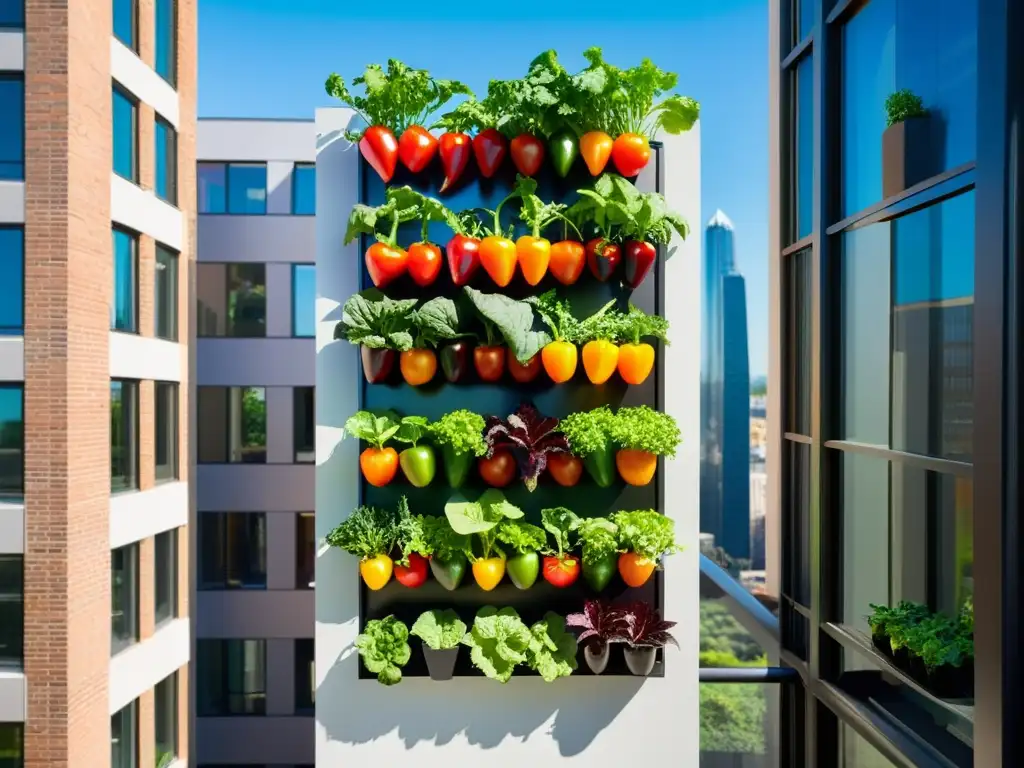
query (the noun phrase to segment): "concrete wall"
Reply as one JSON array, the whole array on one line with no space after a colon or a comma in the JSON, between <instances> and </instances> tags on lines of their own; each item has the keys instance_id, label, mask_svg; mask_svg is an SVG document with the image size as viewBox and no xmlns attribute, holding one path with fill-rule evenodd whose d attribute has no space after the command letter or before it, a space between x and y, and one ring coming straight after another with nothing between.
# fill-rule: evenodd
<instances>
[{"instance_id":1,"label":"concrete wall","mask_svg":"<svg viewBox=\"0 0 1024 768\"><path fill-rule=\"evenodd\" d=\"M697 232L680 244L666 267L671 294L666 309L672 326L672 345L665 351L667 368L666 409L676 417L685 437L680 454L666 466L666 511L677 520L677 534L688 550L666 562L665 615L680 622L675 631L683 649L669 651L664 679L572 677L549 685L535 677L516 677L503 687L487 679L459 679L442 685L426 679L408 679L392 689L357 677L358 657L352 644L358 632L358 574L354 558L337 551L320 551L317 561L316 620L316 757L319 768L398 761L427 767L484 764L497 768L555 759L593 766L638 765L648 763L694 766L698 764L698 529L699 301L700 239ZM357 200L357 152L340 136L353 114L344 108L317 111L317 195L320 209L332 215L317 215L317 387L332 394L317 400L316 530L318 541L357 505L357 440L341 441L343 421L356 409L360 362L354 346L332 340L341 305L357 288L358 245L341 246L346 212ZM665 197L696 228L701 224L699 126L687 134L665 139Z\"/></svg>"}]
</instances>

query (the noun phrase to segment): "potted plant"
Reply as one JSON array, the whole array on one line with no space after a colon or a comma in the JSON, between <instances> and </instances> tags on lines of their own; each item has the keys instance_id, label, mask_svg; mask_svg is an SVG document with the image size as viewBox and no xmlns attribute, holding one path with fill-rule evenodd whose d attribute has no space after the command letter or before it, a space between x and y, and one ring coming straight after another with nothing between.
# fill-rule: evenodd
<instances>
[{"instance_id":1,"label":"potted plant","mask_svg":"<svg viewBox=\"0 0 1024 768\"><path fill-rule=\"evenodd\" d=\"M411 349L414 340L410 331L412 322L411 315L416 304L416 299L393 300L381 294L379 290L368 290L350 297L343 306L342 318L335 328L334 339L344 339L360 347L363 371L367 382L374 384L386 382L392 371L399 353Z\"/></svg>"},{"instance_id":2,"label":"potted plant","mask_svg":"<svg viewBox=\"0 0 1024 768\"><path fill-rule=\"evenodd\" d=\"M359 461L361 472L368 483L380 488L390 483L396 474L399 464L399 457L395 448L384 445L396 436L399 430L399 423L392 413L377 414L367 411L359 411L345 422L343 437L352 436L370 445L361 452Z\"/></svg>"},{"instance_id":3,"label":"potted plant","mask_svg":"<svg viewBox=\"0 0 1024 768\"><path fill-rule=\"evenodd\" d=\"M673 417L668 414L656 411L646 406L620 408L612 423L612 436L618 447L615 458L619 474L628 485L646 486L654 476L659 456L673 457L681 439L680 431Z\"/></svg>"},{"instance_id":4,"label":"potted plant","mask_svg":"<svg viewBox=\"0 0 1024 768\"><path fill-rule=\"evenodd\" d=\"M399 456L399 462L404 474L409 482L415 487L422 488L430 484L436 473L436 459L433 448L428 445L419 445L420 441L428 434L428 420L421 416L408 416L401 419L398 430L393 437L397 441L409 444L408 448L404 449Z\"/></svg>"},{"instance_id":5,"label":"potted plant","mask_svg":"<svg viewBox=\"0 0 1024 768\"><path fill-rule=\"evenodd\" d=\"M472 563L473 575L478 585L486 591L493 590L504 576L506 564L503 554L496 545L498 525L507 519L520 519L524 512L509 503L501 492L495 489L488 489L474 502L467 501L464 497L456 496L445 505L445 514L453 530L458 534L471 537L475 535L479 543L480 555L466 551Z\"/></svg>"},{"instance_id":6,"label":"potted plant","mask_svg":"<svg viewBox=\"0 0 1024 768\"><path fill-rule=\"evenodd\" d=\"M488 445L488 458L503 451L507 452L514 458L527 490L533 492L536 488L539 476L546 469L548 456L554 453L568 451L568 444L564 435L557 431L558 419L541 415L533 405L523 404L505 420L492 416L486 419L485 439Z\"/></svg>"},{"instance_id":7,"label":"potted plant","mask_svg":"<svg viewBox=\"0 0 1024 768\"><path fill-rule=\"evenodd\" d=\"M411 657L411 648L407 642L409 634L408 627L392 615L381 619L368 621L362 633L356 637L355 645L366 669L378 675L378 680L381 684L390 686L401 682L402 676L401 668L407 664Z\"/></svg>"},{"instance_id":8,"label":"potted plant","mask_svg":"<svg viewBox=\"0 0 1024 768\"><path fill-rule=\"evenodd\" d=\"M558 588L568 587L578 579L580 572L580 557L570 552L571 548L570 534L577 530L581 521L575 513L564 507L541 509L542 524L545 530L551 534L555 541L556 547L545 551L543 566L544 579L550 584Z\"/></svg>"},{"instance_id":9,"label":"potted plant","mask_svg":"<svg viewBox=\"0 0 1024 768\"><path fill-rule=\"evenodd\" d=\"M678 643L669 631L677 623L662 620L660 613L647 602L638 601L622 609L624 631L623 636L625 661L632 674L639 676L646 676L650 674L655 664L657 650L670 643L678 647Z\"/></svg>"},{"instance_id":10,"label":"potted plant","mask_svg":"<svg viewBox=\"0 0 1024 768\"><path fill-rule=\"evenodd\" d=\"M618 549L619 545L618 526L609 519L602 517L582 519L577 531L581 549L582 574L585 580L594 591L599 592L605 589L615 574L619 557Z\"/></svg>"},{"instance_id":11,"label":"potted plant","mask_svg":"<svg viewBox=\"0 0 1024 768\"><path fill-rule=\"evenodd\" d=\"M436 609L423 612L414 623L410 631L412 635L420 638L422 642L422 651L431 679L441 681L452 680L460 644L467 631L466 625L453 609L441 610Z\"/></svg>"},{"instance_id":12,"label":"potted plant","mask_svg":"<svg viewBox=\"0 0 1024 768\"><path fill-rule=\"evenodd\" d=\"M892 658L900 666L907 666L910 662L905 648L908 635L912 628L930 615L929 609L924 604L903 600L895 607L871 604L872 614L868 616L868 623L871 628L873 644L886 655Z\"/></svg>"},{"instance_id":13,"label":"potted plant","mask_svg":"<svg viewBox=\"0 0 1024 768\"><path fill-rule=\"evenodd\" d=\"M428 427L434 443L440 447L447 480L450 487L459 488L463 485L473 465L474 458L481 457L487 453L487 446L483 436L485 425L484 417L463 408L444 415Z\"/></svg>"},{"instance_id":14,"label":"potted plant","mask_svg":"<svg viewBox=\"0 0 1024 768\"><path fill-rule=\"evenodd\" d=\"M402 496L399 501L397 511L397 529L396 544L399 555L394 564L394 573L396 581L408 588L418 588L425 583L428 573L428 559L429 551L423 534L422 517L411 515L406 497Z\"/></svg>"},{"instance_id":15,"label":"potted plant","mask_svg":"<svg viewBox=\"0 0 1024 768\"><path fill-rule=\"evenodd\" d=\"M521 520L503 520L497 530L497 539L509 552L506 561L506 570L512 583L520 590L531 588L540 574L540 560L538 551L544 548L546 543L546 535L544 529Z\"/></svg>"},{"instance_id":16,"label":"potted plant","mask_svg":"<svg viewBox=\"0 0 1024 768\"><path fill-rule=\"evenodd\" d=\"M559 678L571 675L577 668L578 643L576 637L566 630L566 619L548 610L540 620L529 627L530 639L528 648L527 661L529 668L538 673L545 682L553 682Z\"/></svg>"},{"instance_id":17,"label":"potted plant","mask_svg":"<svg viewBox=\"0 0 1024 768\"><path fill-rule=\"evenodd\" d=\"M467 552L470 544L469 537L455 533L445 516L418 516L422 537L423 549L422 554L428 558L430 569L435 578L446 590L453 591L460 586L467 569Z\"/></svg>"},{"instance_id":18,"label":"potted plant","mask_svg":"<svg viewBox=\"0 0 1024 768\"><path fill-rule=\"evenodd\" d=\"M921 98L908 89L903 89L890 94L885 101L886 121L887 126L882 136L882 161L883 199L899 194L933 174L931 141L928 114Z\"/></svg>"},{"instance_id":19,"label":"potted plant","mask_svg":"<svg viewBox=\"0 0 1024 768\"><path fill-rule=\"evenodd\" d=\"M526 663L529 657L530 644L533 639L531 632L513 608L498 609L492 606L485 606L478 612L471 628L462 639L462 643L471 649L471 662L487 677L502 683L507 683L517 665Z\"/></svg>"},{"instance_id":20,"label":"potted plant","mask_svg":"<svg viewBox=\"0 0 1024 768\"><path fill-rule=\"evenodd\" d=\"M619 546L618 570L625 583L631 587L639 587L646 583L664 555L677 551L674 533L674 520L653 510L619 511L612 515L612 522L617 526Z\"/></svg>"},{"instance_id":21,"label":"potted plant","mask_svg":"<svg viewBox=\"0 0 1024 768\"><path fill-rule=\"evenodd\" d=\"M570 414L559 422L559 429L566 438L572 454L582 459L583 465L596 484L602 488L609 488L615 481L614 444L612 437L613 412L606 406L601 406L588 411Z\"/></svg>"},{"instance_id":22,"label":"potted plant","mask_svg":"<svg viewBox=\"0 0 1024 768\"><path fill-rule=\"evenodd\" d=\"M585 662L594 674L602 674L606 668L610 657L610 644L623 641L626 633L626 619L622 611L613 607L610 603L598 599L585 601L582 613L569 614L566 618L566 622L569 627L582 630L577 639L583 645Z\"/></svg>"},{"instance_id":23,"label":"potted plant","mask_svg":"<svg viewBox=\"0 0 1024 768\"><path fill-rule=\"evenodd\" d=\"M350 516L326 535L326 543L360 558L359 569L364 582L371 590L380 590L386 585L392 576L394 564L391 556L399 534L396 511L370 506L362 506L355 509Z\"/></svg>"}]
</instances>

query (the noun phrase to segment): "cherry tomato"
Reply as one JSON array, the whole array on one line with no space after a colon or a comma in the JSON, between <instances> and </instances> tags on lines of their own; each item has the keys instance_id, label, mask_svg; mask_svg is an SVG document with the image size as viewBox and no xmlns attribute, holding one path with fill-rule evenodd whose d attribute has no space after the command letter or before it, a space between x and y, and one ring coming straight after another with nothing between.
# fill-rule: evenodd
<instances>
[{"instance_id":1,"label":"cherry tomato","mask_svg":"<svg viewBox=\"0 0 1024 768\"><path fill-rule=\"evenodd\" d=\"M483 457L478 460L478 467L481 477L488 485L499 488L507 486L515 477L517 469L515 459L508 451L498 450L489 458Z\"/></svg>"}]
</instances>

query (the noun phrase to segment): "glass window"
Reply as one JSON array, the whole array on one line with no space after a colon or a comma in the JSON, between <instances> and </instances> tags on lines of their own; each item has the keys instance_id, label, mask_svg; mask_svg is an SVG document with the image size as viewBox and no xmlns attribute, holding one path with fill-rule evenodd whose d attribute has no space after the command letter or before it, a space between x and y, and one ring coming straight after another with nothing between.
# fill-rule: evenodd
<instances>
[{"instance_id":1,"label":"glass window","mask_svg":"<svg viewBox=\"0 0 1024 768\"><path fill-rule=\"evenodd\" d=\"M24 228L0 226L0 335L22 335L24 330Z\"/></svg>"},{"instance_id":2,"label":"glass window","mask_svg":"<svg viewBox=\"0 0 1024 768\"><path fill-rule=\"evenodd\" d=\"M155 398L155 477L157 481L173 480L178 478L179 412L179 391L177 383L155 382L154 386Z\"/></svg>"},{"instance_id":3,"label":"glass window","mask_svg":"<svg viewBox=\"0 0 1024 768\"><path fill-rule=\"evenodd\" d=\"M812 275L812 254L809 248L783 258L785 329L783 333L785 395L785 431L806 435L810 435L811 333Z\"/></svg>"},{"instance_id":4,"label":"glass window","mask_svg":"<svg viewBox=\"0 0 1024 768\"><path fill-rule=\"evenodd\" d=\"M264 640L244 640L200 639L196 641L197 659L196 678L198 682L197 708L199 716L255 715L266 715L266 644Z\"/></svg>"},{"instance_id":5,"label":"glass window","mask_svg":"<svg viewBox=\"0 0 1024 768\"><path fill-rule=\"evenodd\" d=\"M315 458L314 395L314 387L296 387L293 391L294 462L299 463L313 463Z\"/></svg>"},{"instance_id":6,"label":"glass window","mask_svg":"<svg viewBox=\"0 0 1024 768\"><path fill-rule=\"evenodd\" d=\"M314 512L298 513L297 517L296 589L314 589L316 548L315 539L315 521Z\"/></svg>"},{"instance_id":7,"label":"glass window","mask_svg":"<svg viewBox=\"0 0 1024 768\"><path fill-rule=\"evenodd\" d=\"M20 723L0 723L0 768L24 768L24 726Z\"/></svg>"},{"instance_id":8,"label":"glass window","mask_svg":"<svg viewBox=\"0 0 1024 768\"><path fill-rule=\"evenodd\" d=\"M155 119L155 191L158 197L172 204L177 206L177 135L173 127L158 115Z\"/></svg>"},{"instance_id":9,"label":"glass window","mask_svg":"<svg viewBox=\"0 0 1024 768\"><path fill-rule=\"evenodd\" d=\"M767 750L778 740L778 735L768 731L774 721L769 715L769 702L776 711L780 686L749 683L730 684L718 683L701 683L699 687L700 709L700 766L757 767L775 765Z\"/></svg>"},{"instance_id":10,"label":"glass window","mask_svg":"<svg viewBox=\"0 0 1024 768\"><path fill-rule=\"evenodd\" d=\"M111 579L112 601L111 627L112 653L116 653L134 644L139 638L139 556L138 543L111 550Z\"/></svg>"},{"instance_id":11,"label":"glass window","mask_svg":"<svg viewBox=\"0 0 1024 768\"><path fill-rule=\"evenodd\" d=\"M227 170L227 186L228 214L262 215L266 213L267 181L267 167L265 163L230 163Z\"/></svg>"},{"instance_id":12,"label":"glass window","mask_svg":"<svg viewBox=\"0 0 1024 768\"><path fill-rule=\"evenodd\" d=\"M24 180L24 77L19 73L0 73L0 180Z\"/></svg>"},{"instance_id":13,"label":"glass window","mask_svg":"<svg viewBox=\"0 0 1024 768\"><path fill-rule=\"evenodd\" d=\"M178 675L176 671L156 685L154 691L154 711L156 762L156 768L166 768L177 758L178 748Z\"/></svg>"},{"instance_id":14,"label":"glass window","mask_svg":"<svg viewBox=\"0 0 1024 768\"><path fill-rule=\"evenodd\" d=\"M22 498L24 493L24 386L20 384L0 384L0 499L7 497Z\"/></svg>"},{"instance_id":15,"label":"glass window","mask_svg":"<svg viewBox=\"0 0 1024 768\"><path fill-rule=\"evenodd\" d=\"M178 613L177 599L178 579L178 530L174 529L155 535L155 563L154 567L155 585L155 621L157 625L163 622L177 617Z\"/></svg>"},{"instance_id":16,"label":"glass window","mask_svg":"<svg viewBox=\"0 0 1024 768\"><path fill-rule=\"evenodd\" d=\"M813 126L814 89L813 82L813 60L810 54L800 60L795 69L795 129L794 134L795 208L795 234L794 242L810 234L813 226L813 151L814 147Z\"/></svg>"},{"instance_id":17,"label":"glass window","mask_svg":"<svg viewBox=\"0 0 1024 768\"><path fill-rule=\"evenodd\" d=\"M294 648L295 666L295 713L313 715L315 708L314 643L314 639L296 639Z\"/></svg>"},{"instance_id":18,"label":"glass window","mask_svg":"<svg viewBox=\"0 0 1024 768\"><path fill-rule=\"evenodd\" d=\"M298 264L292 266L292 317L293 337L315 337L315 297L316 293L315 276L315 265Z\"/></svg>"},{"instance_id":19,"label":"glass window","mask_svg":"<svg viewBox=\"0 0 1024 768\"><path fill-rule=\"evenodd\" d=\"M155 71L173 86L176 85L177 51L177 5L176 0L155 0Z\"/></svg>"},{"instance_id":20,"label":"glass window","mask_svg":"<svg viewBox=\"0 0 1024 768\"><path fill-rule=\"evenodd\" d=\"M24 27L24 10L25 0L5 0L5 2L0 2L0 27Z\"/></svg>"},{"instance_id":21,"label":"glass window","mask_svg":"<svg viewBox=\"0 0 1024 768\"><path fill-rule=\"evenodd\" d=\"M797 11L795 15L797 20L797 43L806 38L811 32L813 28L815 20L815 0L792 0Z\"/></svg>"},{"instance_id":22,"label":"glass window","mask_svg":"<svg viewBox=\"0 0 1024 768\"><path fill-rule=\"evenodd\" d=\"M893 764L860 735L849 725L840 721L840 748L842 761L841 768L893 768Z\"/></svg>"},{"instance_id":23,"label":"glass window","mask_svg":"<svg viewBox=\"0 0 1024 768\"><path fill-rule=\"evenodd\" d=\"M137 279L138 267L137 252L138 242L137 237L123 230L112 229L114 287L111 311L111 329L126 332L137 332Z\"/></svg>"},{"instance_id":24,"label":"glass window","mask_svg":"<svg viewBox=\"0 0 1024 768\"><path fill-rule=\"evenodd\" d=\"M24 592L24 572L23 555L5 554L0 556L0 666L21 666L23 662ZM0 758L0 768L4 764Z\"/></svg>"},{"instance_id":25,"label":"glass window","mask_svg":"<svg viewBox=\"0 0 1024 768\"><path fill-rule=\"evenodd\" d=\"M198 394L198 462L203 463L266 463L266 393L263 387L213 387L201 386L197 388Z\"/></svg>"},{"instance_id":26,"label":"glass window","mask_svg":"<svg viewBox=\"0 0 1024 768\"><path fill-rule=\"evenodd\" d=\"M200 512L199 545L200 552L199 575L200 589L222 590L227 589L266 589L266 517L264 513L246 512Z\"/></svg>"},{"instance_id":27,"label":"glass window","mask_svg":"<svg viewBox=\"0 0 1024 768\"><path fill-rule=\"evenodd\" d=\"M116 86L113 89L113 169L115 173L133 182L138 183L138 155L137 151L138 109L137 102L123 90Z\"/></svg>"},{"instance_id":28,"label":"glass window","mask_svg":"<svg viewBox=\"0 0 1024 768\"><path fill-rule=\"evenodd\" d=\"M111 768L138 768L138 728L137 699L119 711L111 716Z\"/></svg>"},{"instance_id":29,"label":"glass window","mask_svg":"<svg viewBox=\"0 0 1024 768\"><path fill-rule=\"evenodd\" d=\"M783 536L789 545L785 548L786 560L783 564L783 571L786 577L785 592L799 604L809 607L811 598L810 577L811 564L810 523L810 445L785 440L786 452L784 498L783 505L784 523Z\"/></svg>"},{"instance_id":30,"label":"glass window","mask_svg":"<svg viewBox=\"0 0 1024 768\"><path fill-rule=\"evenodd\" d=\"M216 264L202 263L197 266L197 323L199 336L265 337L267 308L266 293L266 268L264 264L249 263Z\"/></svg>"},{"instance_id":31,"label":"glass window","mask_svg":"<svg viewBox=\"0 0 1024 768\"><path fill-rule=\"evenodd\" d=\"M112 380L110 394L111 444L111 491L138 489L139 413L139 382L124 380Z\"/></svg>"},{"instance_id":32,"label":"glass window","mask_svg":"<svg viewBox=\"0 0 1024 768\"><path fill-rule=\"evenodd\" d=\"M160 244L156 244L154 305L155 336L171 341L178 341L178 254Z\"/></svg>"},{"instance_id":33,"label":"glass window","mask_svg":"<svg viewBox=\"0 0 1024 768\"><path fill-rule=\"evenodd\" d=\"M135 51L138 51L137 34L137 0L112 0L113 10L113 33L115 37L128 47Z\"/></svg>"},{"instance_id":34,"label":"glass window","mask_svg":"<svg viewBox=\"0 0 1024 768\"><path fill-rule=\"evenodd\" d=\"M296 163L293 169L292 200L292 213L298 215L315 215L315 193L316 189L315 172L315 164Z\"/></svg>"},{"instance_id":35,"label":"glass window","mask_svg":"<svg viewBox=\"0 0 1024 768\"><path fill-rule=\"evenodd\" d=\"M208 163L198 162L197 179L198 213L203 214L221 214L226 213L226 166L222 163Z\"/></svg>"}]
</instances>

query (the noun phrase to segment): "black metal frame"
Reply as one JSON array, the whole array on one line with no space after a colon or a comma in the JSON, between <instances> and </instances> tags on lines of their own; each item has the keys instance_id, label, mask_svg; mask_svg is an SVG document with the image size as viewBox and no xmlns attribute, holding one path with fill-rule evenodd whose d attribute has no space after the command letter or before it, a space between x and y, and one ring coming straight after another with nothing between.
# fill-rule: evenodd
<instances>
[{"instance_id":1,"label":"black metal frame","mask_svg":"<svg viewBox=\"0 0 1024 768\"><path fill-rule=\"evenodd\" d=\"M812 257L810 434L782 433L782 488L786 488L795 468L789 466L789 447L797 443L810 449L810 606L800 606L785 580L780 605L792 618L806 617L810 626L806 663L783 614L782 661L798 670L807 688L792 687L791 706L784 706L781 766L834 766L839 764L840 722L851 727L897 765L961 765L963 756L926 744L911 724L883 718L862 703L865 690L876 684L876 673L842 673L842 652L871 653L840 625L842 530L835 499L841 487L840 460L845 452L867 453L891 462L973 479L975 558L974 572L976 669L974 727L974 766L1023 765L1021 664L1018 652L1022 606L1019 475L1021 466L1018 438L1022 424L1020 405L1020 241L1024 82L1024 52L1017 43L1024 28L1024 7L1013 0L979 0L977 160L947 171L839 221L839 184L841 84L838 58L842 25L871 0L814 0L815 24L804 40L798 40L792 11L797 0L777 0L780 37L778 69L772 73L780 92L779 198L781 205L778 248L782 261L808 248ZM974 189L976 206L974 328L974 464L918 455L839 438L838 360L838 236L845 231L905 215ZM807 55L814 56L813 224L811 234L793 243L796 154L792 86L795 67ZM786 407L795 374L784 349L781 403ZM793 536L783 536L783 567L796 556ZM787 295L783 289L780 314L786 346ZM783 495L782 515L799 514ZM793 429L787 413L783 412L783 429Z\"/></svg>"}]
</instances>

